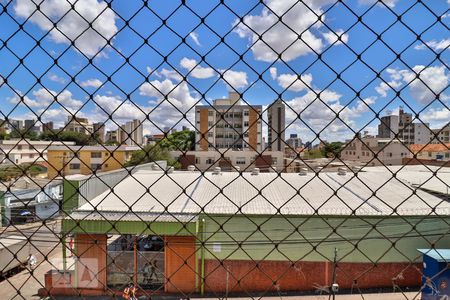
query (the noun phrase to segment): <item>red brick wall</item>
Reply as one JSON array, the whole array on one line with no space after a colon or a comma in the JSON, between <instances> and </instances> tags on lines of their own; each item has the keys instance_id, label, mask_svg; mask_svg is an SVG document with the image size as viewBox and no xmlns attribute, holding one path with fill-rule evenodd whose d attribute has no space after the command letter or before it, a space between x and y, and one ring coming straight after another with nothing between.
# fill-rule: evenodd
<instances>
[{"instance_id":1,"label":"red brick wall","mask_svg":"<svg viewBox=\"0 0 450 300\"><path fill-rule=\"evenodd\" d=\"M165 291L171 293L182 293L180 292L188 293L195 292L196 288L195 284L196 280L196 254L195 237L190 236L186 237L166 236L165 239L165 279L166 277Z\"/></svg>"},{"instance_id":2,"label":"red brick wall","mask_svg":"<svg viewBox=\"0 0 450 300\"><path fill-rule=\"evenodd\" d=\"M274 291L278 290L285 291L315 290L317 286L326 286L330 284L332 279L333 264L325 262L300 262L294 263L279 261L263 261L258 263L250 261L224 261L222 266L218 260L206 260L205 265L205 292L225 292L227 288L227 268L229 273L228 278L228 292ZM398 286L419 286L421 278L418 266L414 266L407 263L385 263L377 265L358 263L340 263L337 269L337 281L341 289L353 287L365 288L372 287L392 287L392 279L402 272L397 281Z\"/></svg>"},{"instance_id":3,"label":"red brick wall","mask_svg":"<svg viewBox=\"0 0 450 300\"><path fill-rule=\"evenodd\" d=\"M403 158L402 160L402 164L405 165L430 165L435 166L450 167L450 161L444 161L430 160L411 158Z\"/></svg>"},{"instance_id":4,"label":"red brick wall","mask_svg":"<svg viewBox=\"0 0 450 300\"><path fill-rule=\"evenodd\" d=\"M75 253L78 259L76 264L77 272L77 286L81 289L98 289L105 290L107 281L106 280L107 242L107 236L103 234L77 234L75 237ZM89 284L89 279L91 280Z\"/></svg>"}]
</instances>

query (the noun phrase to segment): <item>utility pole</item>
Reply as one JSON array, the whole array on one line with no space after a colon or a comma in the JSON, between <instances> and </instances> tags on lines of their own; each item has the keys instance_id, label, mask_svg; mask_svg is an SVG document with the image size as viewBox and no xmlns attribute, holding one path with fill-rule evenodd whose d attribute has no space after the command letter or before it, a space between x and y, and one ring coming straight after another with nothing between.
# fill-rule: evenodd
<instances>
[{"instance_id":1,"label":"utility pole","mask_svg":"<svg viewBox=\"0 0 450 300\"><path fill-rule=\"evenodd\" d=\"M337 259L337 253L338 249L336 247L334 250L333 271L332 284L331 286L332 298L334 300L335 300L335 296L338 289L339 288L336 282L336 277Z\"/></svg>"}]
</instances>

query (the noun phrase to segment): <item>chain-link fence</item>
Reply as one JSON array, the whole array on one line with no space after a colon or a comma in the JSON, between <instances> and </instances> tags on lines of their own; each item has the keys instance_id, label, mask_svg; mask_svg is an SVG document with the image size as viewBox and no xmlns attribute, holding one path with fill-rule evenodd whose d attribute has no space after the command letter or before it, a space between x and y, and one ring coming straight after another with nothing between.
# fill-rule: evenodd
<instances>
[{"instance_id":1,"label":"chain-link fence","mask_svg":"<svg viewBox=\"0 0 450 300\"><path fill-rule=\"evenodd\" d=\"M144 300L153 297L295 297L309 295L322 299L348 296L363 299L447 299L450 295L448 262L450 258L449 193L450 178L449 1L364 0L168 1L129 0L0 0L0 267L2 299L22 299L96 296Z\"/></svg>"}]
</instances>

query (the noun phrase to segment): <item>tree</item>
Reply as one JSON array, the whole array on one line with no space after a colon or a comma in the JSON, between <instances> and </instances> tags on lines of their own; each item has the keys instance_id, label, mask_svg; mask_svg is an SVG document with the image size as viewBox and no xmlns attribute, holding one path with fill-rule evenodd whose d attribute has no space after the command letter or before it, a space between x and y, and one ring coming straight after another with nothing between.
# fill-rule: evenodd
<instances>
[{"instance_id":1,"label":"tree","mask_svg":"<svg viewBox=\"0 0 450 300\"><path fill-rule=\"evenodd\" d=\"M162 147L158 144L153 146L147 145L141 150L136 151L132 153L131 159L126 163L125 162L125 167L133 166L161 160L166 160L169 166L174 166L175 168L179 168L179 164L171 157L168 149Z\"/></svg>"},{"instance_id":2,"label":"tree","mask_svg":"<svg viewBox=\"0 0 450 300\"><path fill-rule=\"evenodd\" d=\"M327 143L322 150L323 155L326 157L335 158L339 158L341 153L342 147L344 143L340 142L333 142L331 143Z\"/></svg>"},{"instance_id":3,"label":"tree","mask_svg":"<svg viewBox=\"0 0 450 300\"><path fill-rule=\"evenodd\" d=\"M61 131L57 132L51 131L45 131L45 132L41 134L40 138L43 140L56 141L72 141L76 143L76 145L82 146L87 145L93 145L97 144L96 136L95 135L93 136L89 134L79 133L81 132L67 131Z\"/></svg>"},{"instance_id":4,"label":"tree","mask_svg":"<svg viewBox=\"0 0 450 300\"><path fill-rule=\"evenodd\" d=\"M175 132L169 135L159 143L160 146L165 149L170 150L174 150L185 151L194 150L195 144L195 132L193 131L188 130L185 130L181 131Z\"/></svg>"},{"instance_id":5,"label":"tree","mask_svg":"<svg viewBox=\"0 0 450 300\"><path fill-rule=\"evenodd\" d=\"M15 129L13 130L12 130L9 136L14 139L22 139L38 140L39 138L38 132L29 130L23 130Z\"/></svg>"}]
</instances>

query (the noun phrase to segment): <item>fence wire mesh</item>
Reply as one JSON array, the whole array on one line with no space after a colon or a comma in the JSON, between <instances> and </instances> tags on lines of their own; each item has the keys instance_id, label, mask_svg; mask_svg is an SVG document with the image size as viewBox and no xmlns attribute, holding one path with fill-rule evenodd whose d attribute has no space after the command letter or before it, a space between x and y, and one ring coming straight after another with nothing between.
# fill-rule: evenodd
<instances>
[{"instance_id":1,"label":"fence wire mesh","mask_svg":"<svg viewBox=\"0 0 450 300\"><path fill-rule=\"evenodd\" d=\"M0 202L1 208L0 267L2 299L25 299L103 296L130 299L149 299L153 297L249 297L314 295L328 299L351 293L355 299L447 299L450 294L448 261L450 257L449 194L450 176L449 1L361 0L172 1L58 0L0 0Z\"/></svg>"}]
</instances>

